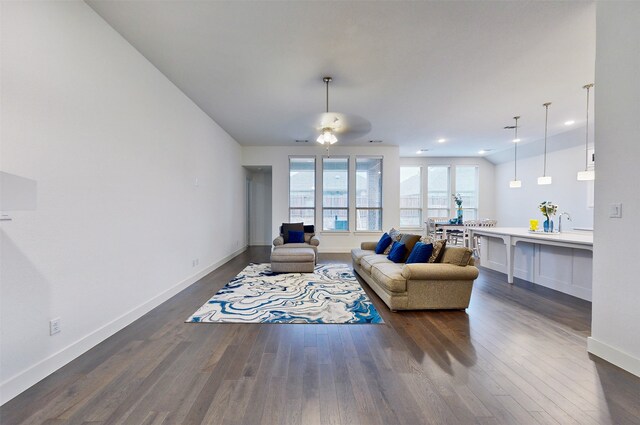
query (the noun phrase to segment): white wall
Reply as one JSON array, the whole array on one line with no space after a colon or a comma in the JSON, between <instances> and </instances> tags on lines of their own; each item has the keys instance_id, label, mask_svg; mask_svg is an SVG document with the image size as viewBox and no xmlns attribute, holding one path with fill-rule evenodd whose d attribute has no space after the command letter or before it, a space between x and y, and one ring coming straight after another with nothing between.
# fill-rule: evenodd
<instances>
[{"instance_id":1,"label":"white wall","mask_svg":"<svg viewBox=\"0 0 640 425\"><path fill-rule=\"evenodd\" d=\"M640 237L640 228L637 224L640 213L640 200L637 187L640 177L638 162L640 155L640 123L639 117L640 82L637 77L640 63L640 2L598 2L596 18L597 43L596 48L596 131L595 138L597 151L595 191L597 207L595 213L592 333L588 347L591 352L635 374L640 376L640 287L636 265L638 258L637 241ZM610 204L622 202L622 218L609 218L608 209Z\"/></svg>"},{"instance_id":2,"label":"white wall","mask_svg":"<svg viewBox=\"0 0 640 425\"><path fill-rule=\"evenodd\" d=\"M517 168L518 179L522 181L522 187L515 189L509 188L509 181L514 179L514 164L512 160L495 166L495 201L497 206L496 213L499 226L514 227L529 227L529 219L538 219L542 227L543 216L537 206L543 201L548 200L558 205L558 212L566 211L571 215L572 221L568 222L564 219L563 228L568 230L574 227L593 228L593 182L578 181L576 177L577 172L584 169L585 148L584 143L584 132L571 132L573 138L582 135L582 140L576 140L576 146L548 152L547 161L547 175L552 177L552 185L537 185L537 178L543 174L543 158L541 154L518 159ZM558 221L557 215L553 221L557 227ZM553 143L555 138L549 138L548 142Z\"/></svg>"},{"instance_id":3,"label":"white wall","mask_svg":"<svg viewBox=\"0 0 640 425\"><path fill-rule=\"evenodd\" d=\"M2 223L0 402L6 401L145 313L242 249L244 223L244 181L240 146L83 2L2 2L2 109L1 114L2 170L37 181L37 210L11 212L14 221ZM62 333L49 337L49 319L61 317ZM200 265L192 266L197 257Z\"/></svg>"},{"instance_id":4,"label":"white wall","mask_svg":"<svg viewBox=\"0 0 640 425\"><path fill-rule=\"evenodd\" d=\"M495 218L496 209L495 206L494 183L495 176L494 170L495 166L484 158L444 157L404 157L400 159L400 165L414 165L422 167L423 208L423 221L426 221L427 203L426 189L427 187L427 167L431 165L451 165L451 192L455 193L455 166L460 165L478 165L479 192L478 218ZM451 212L451 217L455 216L455 211L452 207Z\"/></svg>"},{"instance_id":5,"label":"white wall","mask_svg":"<svg viewBox=\"0 0 640 425\"><path fill-rule=\"evenodd\" d=\"M271 171L258 171L254 170L249 172L250 184L249 211L249 227L250 245L272 245L272 240L271 236L272 230L272 200L272 175Z\"/></svg>"},{"instance_id":6,"label":"white wall","mask_svg":"<svg viewBox=\"0 0 640 425\"><path fill-rule=\"evenodd\" d=\"M272 166L272 238L278 237L280 224L288 221L289 214L288 205L288 187L289 181L288 160L291 155L316 155L316 208L316 231L321 242L319 248L319 252L348 252L363 241L378 240L381 232L355 232L355 192L350 190L350 232L338 232L334 233L321 231L321 157L327 153L322 146L315 144L311 146L265 147L246 146L242 148L243 155L242 163L246 166ZM369 156L376 155L383 156L383 229L387 230L393 226L398 227L399 219L399 147L373 146L342 146L338 144L331 147L330 152L332 156L350 156L350 188L355 187L355 155Z\"/></svg>"}]
</instances>

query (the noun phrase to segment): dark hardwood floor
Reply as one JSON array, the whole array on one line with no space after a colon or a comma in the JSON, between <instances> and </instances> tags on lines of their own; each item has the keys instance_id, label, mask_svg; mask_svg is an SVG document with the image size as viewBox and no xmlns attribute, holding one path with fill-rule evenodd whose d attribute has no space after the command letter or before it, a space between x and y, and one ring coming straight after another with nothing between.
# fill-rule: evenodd
<instances>
[{"instance_id":1,"label":"dark hardwood floor","mask_svg":"<svg viewBox=\"0 0 640 425\"><path fill-rule=\"evenodd\" d=\"M503 275L483 269L475 285L468 311L391 312L364 283L364 287L387 324L383 325L312 325L184 324L184 320L250 262L268 262L268 248L253 248L242 254L0 408L0 421L3 425L24 424L362 424L640 424L640 379L586 353L586 338L590 332L590 303L540 287L521 282L508 286ZM320 255L321 262L349 262L349 255Z\"/></svg>"}]
</instances>

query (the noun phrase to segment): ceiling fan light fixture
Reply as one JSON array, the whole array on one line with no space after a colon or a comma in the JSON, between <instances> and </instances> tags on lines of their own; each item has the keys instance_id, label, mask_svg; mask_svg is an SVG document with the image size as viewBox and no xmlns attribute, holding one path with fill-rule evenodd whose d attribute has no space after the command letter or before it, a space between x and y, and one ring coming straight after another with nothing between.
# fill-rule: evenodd
<instances>
[{"instance_id":1,"label":"ceiling fan light fixture","mask_svg":"<svg viewBox=\"0 0 640 425\"><path fill-rule=\"evenodd\" d=\"M319 143L324 144L333 144L337 142L337 137L333 134L333 130L329 127L324 127L320 136L315 140Z\"/></svg>"}]
</instances>

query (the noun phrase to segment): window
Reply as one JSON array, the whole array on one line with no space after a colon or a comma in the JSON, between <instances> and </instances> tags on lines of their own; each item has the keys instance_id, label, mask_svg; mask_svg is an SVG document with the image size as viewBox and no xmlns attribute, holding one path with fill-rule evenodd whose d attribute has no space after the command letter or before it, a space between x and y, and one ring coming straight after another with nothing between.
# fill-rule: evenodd
<instances>
[{"instance_id":1,"label":"window","mask_svg":"<svg viewBox=\"0 0 640 425\"><path fill-rule=\"evenodd\" d=\"M449 217L450 207L452 200L450 188L449 165L443 166L428 166L427 173L427 199L428 217L434 218L445 217Z\"/></svg>"},{"instance_id":2,"label":"window","mask_svg":"<svg viewBox=\"0 0 640 425\"><path fill-rule=\"evenodd\" d=\"M307 225L311 225L315 224L315 157L289 157L289 218L290 222L303 222Z\"/></svg>"},{"instance_id":3,"label":"window","mask_svg":"<svg viewBox=\"0 0 640 425\"><path fill-rule=\"evenodd\" d=\"M382 229L382 157L356 157L356 231L378 231Z\"/></svg>"},{"instance_id":4,"label":"window","mask_svg":"<svg viewBox=\"0 0 640 425\"><path fill-rule=\"evenodd\" d=\"M414 228L422 226L422 198L421 167L417 166L400 166L400 228Z\"/></svg>"},{"instance_id":5,"label":"window","mask_svg":"<svg viewBox=\"0 0 640 425\"><path fill-rule=\"evenodd\" d=\"M326 157L322 159L323 171L323 196L322 229L326 231L349 231L349 211L348 207L349 203L348 189L349 173L349 157Z\"/></svg>"},{"instance_id":6,"label":"window","mask_svg":"<svg viewBox=\"0 0 640 425\"><path fill-rule=\"evenodd\" d=\"M462 205L463 209L463 216L464 220L474 220L478 218L478 166L470 165L466 165L464 166L456 166L455 173L455 193L460 193L462 197L463 201Z\"/></svg>"}]
</instances>

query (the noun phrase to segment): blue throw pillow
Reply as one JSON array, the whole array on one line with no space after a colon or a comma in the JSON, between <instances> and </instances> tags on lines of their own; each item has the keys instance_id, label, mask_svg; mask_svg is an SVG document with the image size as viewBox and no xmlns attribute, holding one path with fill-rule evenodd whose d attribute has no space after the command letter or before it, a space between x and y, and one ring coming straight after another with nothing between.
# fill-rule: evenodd
<instances>
[{"instance_id":1,"label":"blue throw pillow","mask_svg":"<svg viewBox=\"0 0 640 425\"><path fill-rule=\"evenodd\" d=\"M406 248L404 243L396 242L395 241L390 252L387 258L395 263L399 263L403 261L405 257L406 253Z\"/></svg>"},{"instance_id":2,"label":"blue throw pillow","mask_svg":"<svg viewBox=\"0 0 640 425\"><path fill-rule=\"evenodd\" d=\"M380 239L375 249L375 253L378 254L382 254L391 243L392 242L392 238L386 233L384 233Z\"/></svg>"},{"instance_id":3,"label":"blue throw pillow","mask_svg":"<svg viewBox=\"0 0 640 425\"><path fill-rule=\"evenodd\" d=\"M294 231L290 230L289 233L288 243L304 243L304 231Z\"/></svg>"},{"instance_id":4,"label":"blue throw pillow","mask_svg":"<svg viewBox=\"0 0 640 425\"><path fill-rule=\"evenodd\" d=\"M427 263L433 251L433 244L425 244L421 242L417 242L414 247L405 264L416 263Z\"/></svg>"}]
</instances>

